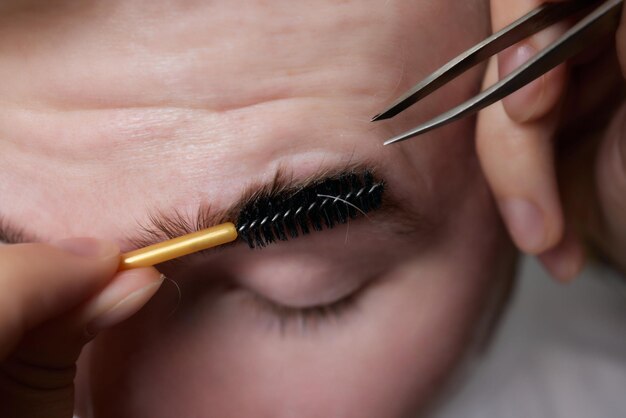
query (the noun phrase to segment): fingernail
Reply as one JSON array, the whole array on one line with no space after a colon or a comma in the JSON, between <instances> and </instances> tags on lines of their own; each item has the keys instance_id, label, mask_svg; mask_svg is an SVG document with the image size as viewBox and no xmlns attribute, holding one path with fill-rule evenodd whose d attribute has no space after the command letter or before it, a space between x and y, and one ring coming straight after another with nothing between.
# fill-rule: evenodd
<instances>
[{"instance_id":1,"label":"fingernail","mask_svg":"<svg viewBox=\"0 0 626 418\"><path fill-rule=\"evenodd\" d=\"M584 263L582 256L575 254L568 254L570 253L559 248L546 252L540 256L541 261L550 274L557 280L564 283L571 282L581 271Z\"/></svg>"},{"instance_id":2,"label":"fingernail","mask_svg":"<svg viewBox=\"0 0 626 418\"><path fill-rule=\"evenodd\" d=\"M521 250L530 253L534 253L541 250L545 240L545 222L543 213L536 205L525 199L514 198L502 202L501 209L504 217L510 231L513 239Z\"/></svg>"},{"instance_id":3,"label":"fingernail","mask_svg":"<svg viewBox=\"0 0 626 418\"><path fill-rule=\"evenodd\" d=\"M141 309L157 291L160 287L163 281L165 276L161 275L158 280L142 286L129 292L128 288L133 286L133 278L128 278L123 285L115 286L98 297L87 310L93 318L90 320L85 328L86 333L92 336L104 329L117 324L127 319ZM127 295L120 300L121 295L128 294Z\"/></svg>"},{"instance_id":4,"label":"fingernail","mask_svg":"<svg viewBox=\"0 0 626 418\"><path fill-rule=\"evenodd\" d=\"M580 273L584 266L585 262L585 249L578 235L574 233L573 229L567 228L563 238L557 246L539 256L539 258L545 267L556 280L563 282L570 282Z\"/></svg>"},{"instance_id":5,"label":"fingernail","mask_svg":"<svg viewBox=\"0 0 626 418\"><path fill-rule=\"evenodd\" d=\"M78 256L92 258L102 258L110 256L114 256L119 254L119 248L114 243L93 238L88 238L73 238L60 240L51 242L51 245L64 251Z\"/></svg>"},{"instance_id":6,"label":"fingernail","mask_svg":"<svg viewBox=\"0 0 626 418\"><path fill-rule=\"evenodd\" d=\"M514 119L520 121L524 121L530 119L534 113L536 105L541 95L542 79L539 78L520 89L503 100L504 106ZM522 43L522 44L511 47L499 54L498 59L498 67L500 80L504 78L525 63L537 53L535 47L528 43Z\"/></svg>"}]
</instances>

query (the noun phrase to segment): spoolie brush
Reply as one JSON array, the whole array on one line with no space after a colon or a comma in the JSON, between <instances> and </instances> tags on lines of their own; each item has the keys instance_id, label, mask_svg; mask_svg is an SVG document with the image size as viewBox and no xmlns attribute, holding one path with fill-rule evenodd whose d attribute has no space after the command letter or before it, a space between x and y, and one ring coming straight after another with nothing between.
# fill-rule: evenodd
<instances>
[{"instance_id":1,"label":"spoolie brush","mask_svg":"<svg viewBox=\"0 0 626 418\"><path fill-rule=\"evenodd\" d=\"M330 229L377 209L381 206L385 187L384 182L376 180L370 170L345 173L318 181L299 188L282 190L275 193L262 193L249 201L240 211L235 224L227 223L123 254L120 263L120 270L150 266L234 241L238 238L247 243L250 248L261 248L278 241L284 241L325 229Z\"/></svg>"},{"instance_id":2,"label":"spoolie brush","mask_svg":"<svg viewBox=\"0 0 626 418\"><path fill-rule=\"evenodd\" d=\"M384 183L375 181L371 172L367 171L361 173L346 173L335 178L331 178L294 191L285 191L276 196L261 197L245 207L241 211L236 223L239 237L252 248L264 247L274 242L309 234L311 230L318 231L330 229L339 224L345 224L349 220L365 214L380 207L384 190Z\"/></svg>"}]
</instances>

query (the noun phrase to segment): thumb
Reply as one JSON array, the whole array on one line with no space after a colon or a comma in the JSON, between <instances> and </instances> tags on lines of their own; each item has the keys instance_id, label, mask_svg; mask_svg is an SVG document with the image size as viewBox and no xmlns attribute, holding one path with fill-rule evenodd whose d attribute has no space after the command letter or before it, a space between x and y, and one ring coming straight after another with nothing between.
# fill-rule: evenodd
<instances>
[{"instance_id":1,"label":"thumb","mask_svg":"<svg viewBox=\"0 0 626 418\"><path fill-rule=\"evenodd\" d=\"M53 245L35 244L9 245L0 247L0 402L3 414L12 417L73 417L75 363L84 344L89 341L98 330L121 321L139 309L156 290L161 276L153 269L130 270L116 275L119 259L119 250L115 244L88 238L59 241ZM150 287L149 291L138 294L137 290Z\"/></svg>"}]
</instances>

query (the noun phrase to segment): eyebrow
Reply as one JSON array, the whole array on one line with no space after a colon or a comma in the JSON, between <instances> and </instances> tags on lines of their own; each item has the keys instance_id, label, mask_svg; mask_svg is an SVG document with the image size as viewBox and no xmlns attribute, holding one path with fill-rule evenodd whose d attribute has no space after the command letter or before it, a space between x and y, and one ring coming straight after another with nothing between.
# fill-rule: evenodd
<instances>
[{"instance_id":1,"label":"eyebrow","mask_svg":"<svg viewBox=\"0 0 626 418\"><path fill-rule=\"evenodd\" d=\"M23 243L37 241L34 238L26 234L23 229L19 228L14 225L9 223L4 217L0 216L0 243L13 244Z\"/></svg>"},{"instance_id":2,"label":"eyebrow","mask_svg":"<svg viewBox=\"0 0 626 418\"><path fill-rule=\"evenodd\" d=\"M376 164L348 164L338 168L321 170L303 179L295 178L292 172L283 167L279 167L273 179L267 183L253 183L247 187L239 198L227 208L222 210L216 210L209 202L201 202L193 215L176 210L163 210L159 209L150 211L145 221L139 222L137 231L121 239L126 251L148 246L166 240L178 237L227 222L235 222L242 208L261 197L266 197L270 198L303 189L312 184L347 173L367 170L371 171L376 175L379 171ZM393 190L387 190L385 195L382 207L375 212L388 215L394 213L394 218L398 218L400 225L397 232L404 233L409 233L418 229L422 230L429 226L427 221L413 210L409 210L403 202L394 198ZM40 241L40 239L30 235L22 229L10 223L0 215L0 243L11 244Z\"/></svg>"},{"instance_id":3,"label":"eyebrow","mask_svg":"<svg viewBox=\"0 0 626 418\"><path fill-rule=\"evenodd\" d=\"M169 212L155 211L148 215L147 222L139 224L139 233L126 239L133 249L143 247L169 239L178 237L227 222L236 222L242 209L262 199L268 199L275 201L279 198L292 194L329 179L335 178L348 173L362 172L366 170L377 172L373 165L355 164L351 164L338 168L320 170L305 178L295 178L292 172L282 166L278 168L272 180L267 183L254 183L248 186L239 198L228 209L215 211L209 203L201 203L194 218L175 210ZM389 204L376 211L378 212L389 209L393 206Z\"/></svg>"}]
</instances>

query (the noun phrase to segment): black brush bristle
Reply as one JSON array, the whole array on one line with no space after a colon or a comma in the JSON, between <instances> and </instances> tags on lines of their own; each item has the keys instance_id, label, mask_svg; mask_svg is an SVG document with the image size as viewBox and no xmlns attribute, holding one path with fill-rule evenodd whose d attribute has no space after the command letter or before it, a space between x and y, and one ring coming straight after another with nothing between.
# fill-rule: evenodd
<instances>
[{"instance_id":1,"label":"black brush bristle","mask_svg":"<svg viewBox=\"0 0 626 418\"><path fill-rule=\"evenodd\" d=\"M240 237L252 248L261 248L277 241L283 241L326 228L331 230L335 225L346 224L349 220L377 209L381 206L385 187L384 182L376 180L371 171L345 173L295 190L285 190L277 193L257 196L241 210L236 224Z\"/></svg>"}]
</instances>

